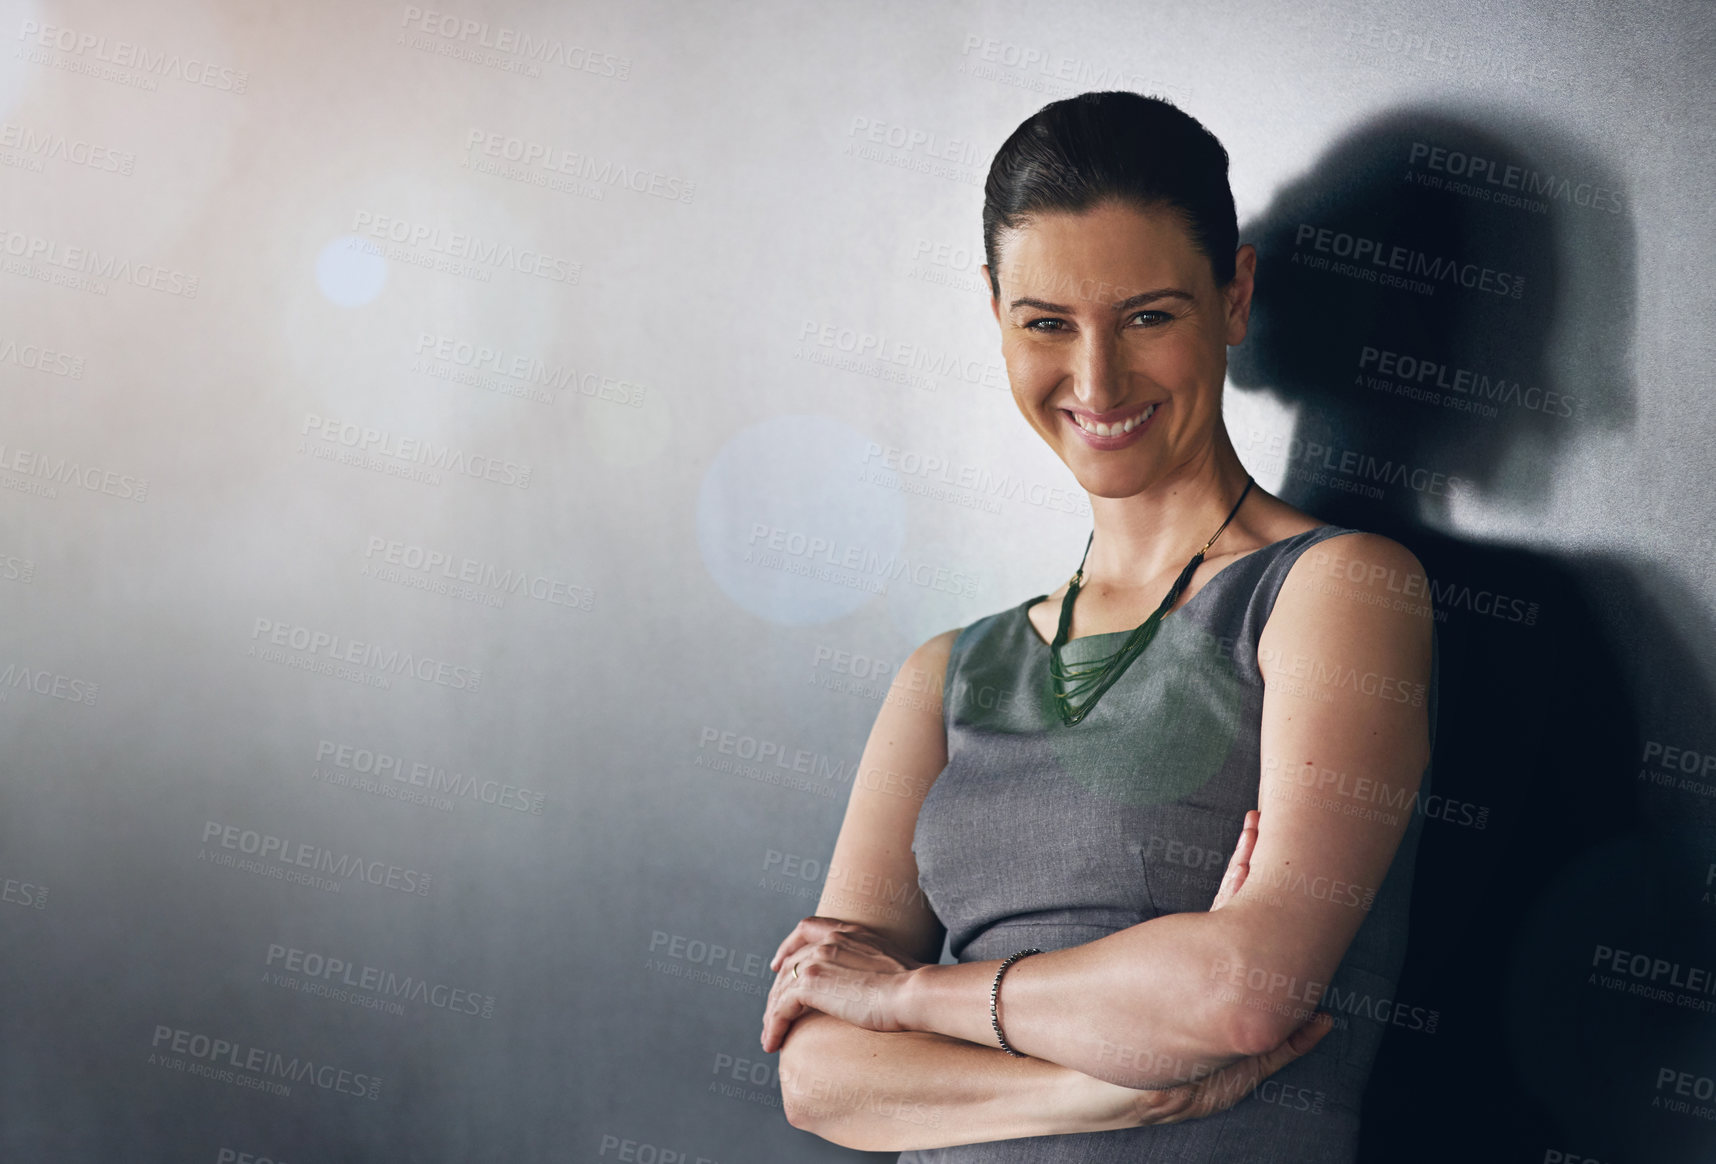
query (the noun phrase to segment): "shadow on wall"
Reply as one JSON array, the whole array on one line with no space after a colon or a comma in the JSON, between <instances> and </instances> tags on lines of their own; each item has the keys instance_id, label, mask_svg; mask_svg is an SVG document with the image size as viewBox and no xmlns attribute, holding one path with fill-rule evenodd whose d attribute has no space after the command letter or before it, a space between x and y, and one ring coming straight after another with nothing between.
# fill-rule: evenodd
<instances>
[{"instance_id":1,"label":"shadow on wall","mask_svg":"<svg viewBox=\"0 0 1716 1164\"><path fill-rule=\"evenodd\" d=\"M1432 580L1441 666L1433 791L1417 866L1410 948L1393 1020L1367 1091L1362 1160L1543 1159L1549 1149L1600 1159L1709 1160L1716 1125L1666 1105L1687 1098L1658 1080L1662 1070L1716 1077L1716 989L1691 970L1716 971L1716 764L1711 691L1698 662L1716 648L1709 612L1666 569L1596 546L1578 556L1451 535L1450 496L1461 493L1513 514L1541 513L1557 480L1599 474L1619 503L1598 518L1640 521L1665 548L1694 520L1675 498L1646 495L1658 472L1614 480L1594 451L1627 438L1637 409L1632 377L1638 278L1632 208L1614 168L1557 129L1500 115L1404 107L1357 127L1240 231L1260 255L1252 333L1230 356L1233 384L1270 395L1297 412L1292 432L1236 431L1235 444L1254 470L1287 469L1281 496L1323 520L1392 535L1417 553ZM1553 530L1554 541L1579 540L1577 528Z\"/></svg>"}]
</instances>

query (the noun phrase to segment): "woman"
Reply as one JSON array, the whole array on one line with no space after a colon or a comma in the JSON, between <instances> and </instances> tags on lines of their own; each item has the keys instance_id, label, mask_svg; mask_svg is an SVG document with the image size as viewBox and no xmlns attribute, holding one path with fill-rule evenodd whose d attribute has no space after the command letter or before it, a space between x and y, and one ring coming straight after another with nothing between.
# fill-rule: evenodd
<instances>
[{"instance_id":1,"label":"woman","mask_svg":"<svg viewBox=\"0 0 1716 1164\"><path fill-rule=\"evenodd\" d=\"M1094 526L1079 572L1060 588L926 641L900 669L859 764L895 778L855 781L817 915L802 920L777 951L761 1043L779 1052L784 1106L793 1124L848 1147L903 1151L900 1162L1346 1161L1356 1152L1360 1096L1394 1001L1434 729L1435 637L1421 564L1397 541L1320 522L1258 488L1239 460L1221 417L1227 348L1246 336L1257 253L1239 245L1225 149L1197 122L1165 101L1111 91L1050 103L1020 126L995 157L985 190L985 269L1015 404L1090 494ZM938 964L944 935L956 963ZM916 696L941 686L940 707Z\"/></svg>"}]
</instances>

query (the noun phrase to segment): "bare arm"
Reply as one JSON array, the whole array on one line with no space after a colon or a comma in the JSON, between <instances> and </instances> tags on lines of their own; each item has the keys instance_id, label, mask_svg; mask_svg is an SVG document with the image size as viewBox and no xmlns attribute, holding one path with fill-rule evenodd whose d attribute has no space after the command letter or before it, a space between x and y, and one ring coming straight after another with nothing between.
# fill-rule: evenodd
<instances>
[{"instance_id":1,"label":"bare arm","mask_svg":"<svg viewBox=\"0 0 1716 1164\"><path fill-rule=\"evenodd\" d=\"M843 1146L874 1152L939 1147L1027 1136L1116 1129L1140 1125L1142 1104L1152 1093L1131 1091L1044 1060L1010 1057L1000 1050L933 1033L869 1031L827 1014L812 1011L794 1022L781 1052L780 1070L783 1104L789 1123Z\"/></svg>"},{"instance_id":2,"label":"bare arm","mask_svg":"<svg viewBox=\"0 0 1716 1164\"><path fill-rule=\"evenodd\" d=\"M1004 977L1000 1010L1008 1040L1018 1051L1132 1088L1161 1087L1207 1074L1279 1043L1304 1019L1343 958L1404 834L1409 806L1390 815L1354 813L1302 792L1333 772L1342 786L1385 789L1389 804L1410 804L1429 758L1426 698L1431 631L1427 604L1396 610L1398 593L1427 594L1421 566L1406 548L1378 535L1352 534L1330 539L1301 557L1289 573L1261 639L1258 658L1265 678L1260 796L1264 817L1248 881L1227 909L1162 916L1089 943L1022 959ZM902 993L901 1026L976 1041L992 1037L987 994L1000 960L916 968Z\"/></svg>"}]
</instances>

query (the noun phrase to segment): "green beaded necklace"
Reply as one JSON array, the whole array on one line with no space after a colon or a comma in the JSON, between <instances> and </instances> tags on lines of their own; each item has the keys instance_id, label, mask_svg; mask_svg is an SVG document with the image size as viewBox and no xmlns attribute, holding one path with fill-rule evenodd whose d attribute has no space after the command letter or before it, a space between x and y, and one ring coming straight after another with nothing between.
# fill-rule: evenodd
<instances>
[{"instance_id":1,"label":"green beaded necklace","mask_svg":"<svg viewBox=\"0 0 1716 1164\"><path fill-rule=\"evenodd\" d=\"M1060 649L1068 640L1073 604L1082 582L1083 567L1094 538L1093 528L1078 569L1070 580L1062 605L1057 632L1050 646L1050 671L1055 702L1062 721L1068 726L1076 725L1084 718L1106 691L1153 640L1161 620L1174 605L1208 550L1231 521L1254 483L1249 473L1244 490L1217 531L1192 558L1178 576L1160 605L1141 625L1134 629L1118 650L1106 656L1069 667L1061 661ZM1083 701L1075 707L1074 700Z\"/></svg>"}]
</instances>

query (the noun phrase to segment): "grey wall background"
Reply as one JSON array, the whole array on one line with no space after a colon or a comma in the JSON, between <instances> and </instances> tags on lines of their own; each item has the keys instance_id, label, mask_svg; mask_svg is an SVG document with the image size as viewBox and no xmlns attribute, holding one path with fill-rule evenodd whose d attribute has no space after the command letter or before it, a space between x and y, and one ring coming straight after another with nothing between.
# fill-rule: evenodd
<instances>
[{"instance_id":1,"label":"grey wall background","mask_svg":"<svg viewBox=\"0 0 1716 1164\"><path fill-rule=\"evenodd\" d=\"M1048 99L1104 87L1171 95L1227 144L1243 236L1263 252L1256 333L1233 357L1228 424L1261 484L1322 517L1400 535L1431 568L1445 641L1441 800L1428 804L1412 960L1369 1101L1371 1159L1705 1160L1716 1141L1716 1003L1711 441L1711 8L1701 3L860 5L31 3L0 1L0 880L0 1155L9 1160L833 1160L853 1155L786 1126L758 1035L768 956L816 900L858 757L892 670L920 640L1054 587L1080 552L1090 511L1074 480L1016 416L979 277L981 178L1005 134ZM1340 236L1522 279L1518 298L1442 279L1402 288L1341 271Z\"/></svg>"}]
</instances>

